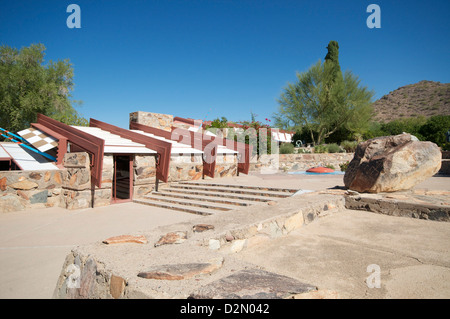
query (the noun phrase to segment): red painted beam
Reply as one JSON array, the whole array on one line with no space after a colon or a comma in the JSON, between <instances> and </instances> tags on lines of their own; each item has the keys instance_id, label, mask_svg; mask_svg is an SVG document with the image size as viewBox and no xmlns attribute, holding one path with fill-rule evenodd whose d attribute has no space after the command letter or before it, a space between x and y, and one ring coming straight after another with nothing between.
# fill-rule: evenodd
<instances>
[{"instance_id":1,"label":"red painted beam","mask_svg":"<svg viewBox=\"0 0 450 319\"><path fill-rule=\"evenodd\" d=\"M65 137L70 142L80 147L92 155L91 172L91 177L94 183L97 187L101 188L104 150L104 140L87 133L81 131L66 124L60 122L41 114L37 114L37 118L41 128L45 127Z\"/></svg>"}]
</instances>

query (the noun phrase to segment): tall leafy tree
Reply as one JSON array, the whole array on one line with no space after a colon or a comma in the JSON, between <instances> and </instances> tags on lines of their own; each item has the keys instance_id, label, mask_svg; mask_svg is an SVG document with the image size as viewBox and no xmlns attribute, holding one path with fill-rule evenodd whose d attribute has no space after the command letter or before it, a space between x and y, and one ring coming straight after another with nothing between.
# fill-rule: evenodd
<instances>
[{"instance_id":1,"label":"tall leafy tree","mask_svg":"<svg viewBox=\"0 0 450 319\"><path fill-rule=\"evenodd\" d=\"M67 124L87 125L87 121L77 112L73 104L80 104L80 102L71 100L73 87L73 67L68 60L50 61L44 65L45 48L44 44L33 44L20 50L4 45L0 46L0 127L14 132L29 127L30 123L36 121L37 113L41 113Z\"/></svg>"},{"instance_id":2,"label":"tall leafy tree","mask_svg":"<svg viewBox=\"0 0 450 319\"><path fill-rule=\"evenodd\" d=\"M340 129L345 128L355 133L362 134L367 127L372 113L371 101L374 93L365 87L360 87L360 80L350 70L342 74L339 62L339 44L335 41L331 41L327 47L328 51L323 64L320 60L304 73L297 73L297 81L293 83L288 83L278 100L279 110L274 116L276 125L285 129L309 132L312 140L315 145L321 144L328 137Z\"/></svg>"}]
</instances>

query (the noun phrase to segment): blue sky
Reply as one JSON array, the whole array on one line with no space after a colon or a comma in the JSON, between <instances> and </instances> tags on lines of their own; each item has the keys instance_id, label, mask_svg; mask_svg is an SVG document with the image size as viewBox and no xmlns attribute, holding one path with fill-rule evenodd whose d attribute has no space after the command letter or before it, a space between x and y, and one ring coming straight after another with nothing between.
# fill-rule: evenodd
<instances>
[{"instance_id":1,"label":"blue sky","mask_svg":"<svg viewBox=\"0 0 450 319\"><path fill-rule=\"evenodd\" d=\"M327 54L326 47L330 40L339 41L341 70L350 70L360 78L362 84L375 92L375 100L401 86L424 80L450 83L450 25L449 21L450 1L382 0L295 0L270 0L163 0L157 1L129 0L125 1L71 0L10 1L0 0L0 43L18 48L35 43L43 43L46 47L46 60L70 59L75 72L73 98L84 102L78 110L84 116L127 128L129 112L142 111L170 114L177 116L209 120L224 116L233 121L249 120L252 111L262 123L277 111L277 100L287 82L295 82L295 73L304 71ZM381 11L381 29L369 29L366 24L367 6L372 3L379 4ZM81 11L81 29L69 29L66 24L68 4L79 4Z\"/></svg>"}]
</instances>

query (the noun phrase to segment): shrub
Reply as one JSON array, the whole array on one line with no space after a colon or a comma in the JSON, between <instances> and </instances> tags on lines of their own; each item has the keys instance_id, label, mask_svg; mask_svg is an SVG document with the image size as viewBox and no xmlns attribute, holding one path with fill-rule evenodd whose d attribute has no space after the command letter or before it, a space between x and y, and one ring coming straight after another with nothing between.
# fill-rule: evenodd
<instances>
[{"instance_id":1,"label":"shrub","mask_svg":"<svg viewBox=\"0 0 450 319\"><path fill-rule=\"evenodd\" d=\"M327 149L328 153L338 153L342 151L340 147L336 143L332 143L327 145Z\"/></svg>"},{"instance_id":2,"label":"shrub","mask_svg":"<svg viewBox=\"0 0 450 319\"><path fill-rule=\"evenodd\" d=\"M293 154L294 152L294 145L290 143L283 143L280 145L279 152L281 154Z\"/></svg>"},{"instance_id":3,"label":"shrub","mask_svg":"<svg viewBox=\"0 0 450 319\"><path fill-rule=\"evenodd\" d=\"M347 161L344 163L339 164L340 168L341 171L344 172L347 170L349 163L349 161Z\"/></svg>"},{"instance_id":4,"label":"shrub","mask_svg":"<svg viewBox=\"0 0 450 319\"><path fill-rule=\"evenodd\" d=\"M296 151L297 154L308 154L312 152L308 149L302 148L298 148Z\"/></svg>"},{"instance_id":5,"label":"shrub","mask_svg":"<svg viewBox=\"0 0 450 319\"><path fill-rule=\"evenodd\" d=\"M324 153L328 152L328 150L327 145L323 144L319 145L318 145L314 147L314 153Z\"/></svg>"},{"instance_id":6,"label":"shrub","mask_svg":"<svg viewBox=\"0 0 450 319\"><path fill-rule=\"evenodd\" d=\"M433 116L429 118L425 124L420 127L419 133L422 135L424 140L431 141L435 143L444 150L450 150L450 143L446 139L446 134L450 129L450 116L436 115L438 116Z\"/></svg>"},{"instance_id":7,"label":"shrub","mask_svg":"<svg viewBox=\"0 0 450 319\"><path fill-rule=\"evenodd\" d=\"M348 140L341 142L340 146L346 151L346 152L351 153L355 152L356 149L358 144L357 141L346 141Z\"/></svg>"}]
</instances>

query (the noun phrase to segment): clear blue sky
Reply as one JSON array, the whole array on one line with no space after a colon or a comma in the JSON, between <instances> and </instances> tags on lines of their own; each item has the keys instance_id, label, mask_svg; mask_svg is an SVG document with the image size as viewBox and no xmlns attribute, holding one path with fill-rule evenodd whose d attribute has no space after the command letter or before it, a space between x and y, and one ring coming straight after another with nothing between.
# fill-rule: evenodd
<instances>
[{"instance_id":1,"label":"clear blue sky","mask_svg":"<svg viewBox=\"0 0 450 319\"><path fill-rule=\"evenodd\" d=\"M277 99L286 83L295 81L295 73L304 71L327 54L326 47L330 40L338 41L340 48L340 62L342 70L350 70L360 78L362 84L375 92L375 100L401 86L424 80L450 83L450 25L449 21L450 1L382 0L294 0L202 0L148 0L107 1L93 0L56 0L22 1L0 0L0 43L18 48L35 43L43 43L46 47L46 60L70 59L75 71L73 99L85 102L78 110L85 118L92 118L127 128L129 113L138 110L209 120L224 116L233 121L249 120L251 111L263 122L277 111ZM369 29L366 24L367 6L373 2L381 7L381 29ZM66 24L68 4L79 4L81 11L81 29L69 29Z\"/></svg>"}]
</instances>

